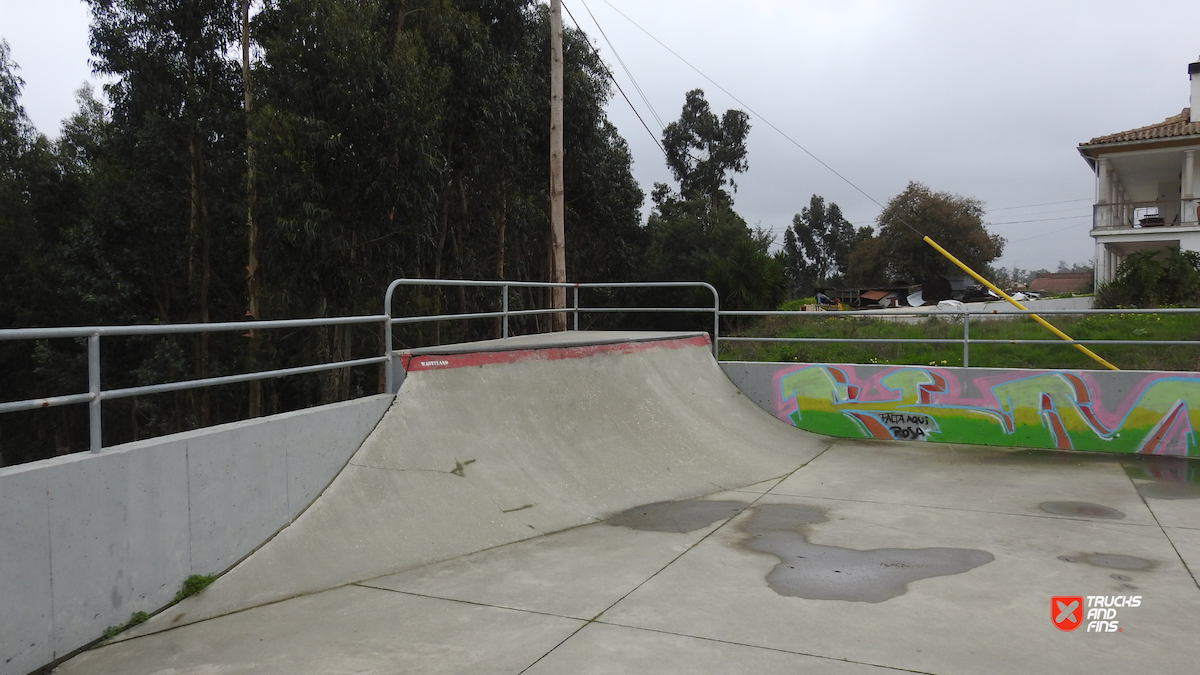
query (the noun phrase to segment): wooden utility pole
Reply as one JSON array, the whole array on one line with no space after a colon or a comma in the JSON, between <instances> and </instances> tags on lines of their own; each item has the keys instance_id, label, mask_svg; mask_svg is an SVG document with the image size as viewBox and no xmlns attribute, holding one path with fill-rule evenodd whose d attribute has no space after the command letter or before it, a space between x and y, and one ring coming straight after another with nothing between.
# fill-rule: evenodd
<instances>
[{"instance_id":1,"label":"wooden utility pole","mask_svg":"<svg viewBox=\"0 0 1200 675\"><path fill-rule=\"evenodd\" d=\"M245 196L246 218L247 254L246 279L247 297L246 318L253 321L262 318L259 303L259 291L258 232L254 216L256 205L256 171L253 130L251 120L253 108L250 55L250 26L249 17L251 0L241 0L241 29L242 71L244 95L244 110L246 121L246 191ZM260 380L248 382L248 417L259 417L262 413L262 384ZM248 364L251 369L257 369L258 351L258 333L252 328L245 336L249 338L248 349Z\"/></svg>"},{"instance_id":2,"label":"wooden utility pole","mask_svg":"<svg viewBox=\"0 0 1200 675\"><path fill-rule=\"evenodd\" d=\"M560 0L550 0L551 16L551 111L550 134L550 205L551 227L551 282L566 283L565 256L563 162L563 60L561 5ZM552 289L552 306L556 309L566 309L566 290L563 286ZM566 312L553 314L553 331L565 331L567 325Z\"/></svg>"}]
</instances>

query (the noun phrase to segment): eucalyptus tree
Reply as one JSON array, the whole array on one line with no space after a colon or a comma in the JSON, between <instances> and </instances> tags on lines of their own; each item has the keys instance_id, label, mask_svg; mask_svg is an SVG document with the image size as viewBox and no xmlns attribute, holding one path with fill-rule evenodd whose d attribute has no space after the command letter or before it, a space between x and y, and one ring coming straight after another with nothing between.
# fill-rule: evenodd
<instances>
[{"instance_id":1,"label":"eucalyptus tree","mask_svg":"<svg viewBox=\"0 0 1200 675\"><path fill-rule=\"evenodd\" d=\"M277 0L265 6L256 29L265 54L258 77L263 103L256 117L261 139L260 187L265 244L263 282L275 307L293 307L306 302L361 307L393 276L546 279L547 213L548 27L545 9L528 0L365 2L350 4L328 0ZM602 64L582 33L570 29L565 36L566 177L571 199L567 205L568 259L574 277L625 275L636 266L640 193L631 175L629 152L603 112L610 93ZM322 270L310 279L289 274L279 263L299 259ZM445 302L468 303L469 291L459 289L455 298L425 297L435 310Z\"/></svg>"},{"instance_id":2,"label":"eucalyptus tree","mask_svg":"<svg viewBox=\"0 0 1200 675\"><path fill-rule=\"evenodd\" d=\"M733 175L748 170L746 139L750 129L749 116L741 110L728 110L720 117L713 113L700 88L687 92L680 119L667 125L663 133L663 142L667 163L680 187L680 193L684 199L691 199L698 195L707 200L711 207L732 205L732 195L724 189L727 184L732 192L737 190Z\"/></svg>"},{"instance_id":3,"label":"eucalyptus tree","mask_svg":"<svg viewBox=\"0 0 1200 675\"><path fill-rule=\"evenodd\" d=\"M782 265L768 253L774 239L760 231L756 235L733 208L734 175L748 170L746 141L750 128L747 113L730 109L719 117L713 113L700 88L687 92L679 120L669 123L662 134L667 165L678 183L678 191L663 183L656 184L651 196L655 206L648 219L648 268L653 278L667 280L705 280L717 287L730 308L766 308L776 305L787 287Z\"/></svg>"},{"instance_id":4,"label":"eucalyptus tree","mask_svg":"<svg viewBox=\"0 0 1200 675\"><path fill-rule=\"evenodd\" d=\"M839 282L848 269L850 253L859 242L873 236L873 228L865 227L856 230L842 214L839 206L835 203L826 204L824 198L813 194L808 206L794 216L792 224L784 233L783 249L788 276L794 291L807 295L815 284Z\"/></svg>"},{"instance_id":5,"label":"eucalyptus tree","mask_svg":"<svg viewBox=\"0 0 1200 675\"><path fill-rule=\"evenodd\" d=\"M237 3L232 0L87 0L92 10L91 39L94 69L113 80L105 88L113 109L105 149L107 195L93 212L99 257L120 261L120 276L112 282L135 288L134 303L126 308L125 320L206 321L242 316L239 254L243 246L241 185L244 168L244 140L239 65L235 55L239 39ZM192 374L202 378L228 359L210 354L211 335L199 334L190 341ZM195 395L193 415L202 424L213 418L210 390Z\"/></svg>"}]
</instances>

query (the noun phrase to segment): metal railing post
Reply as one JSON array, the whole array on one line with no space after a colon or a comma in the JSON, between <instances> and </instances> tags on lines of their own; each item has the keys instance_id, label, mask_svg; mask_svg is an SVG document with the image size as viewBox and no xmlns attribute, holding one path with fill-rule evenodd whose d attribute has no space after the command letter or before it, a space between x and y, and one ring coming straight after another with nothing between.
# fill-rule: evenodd
<instances>
[{"instance_id":1,"label":"metal railing post","mask_svg":"<svg viewBox=\"0 0 1200 675\"><path fill-rule=\"evenodd\" d=\"M392 293L397 285L394 280L385 292L384 323L385 389L388 394L395 394L395 376L392 352L392 317L391 313Z\"/></svg>"},{"instance_id":2,"label":"metal railing post","mask_svg":"<svg viewBox=\"0 0 1200 675\"><path fill-rule=\"evenodd\" d=\"M574 289L574 330L579 331L579 288L578 284L575 284Z\"/></svg>"},{"instance_id":3,"label":"metal railing post","mask_svg":"<svg viewBox=\"0 0 1200 675\"><path fill-rule=\"evenodd\" d=\"M721 313L718 293L715 287L710 286L714 300L714 320L713 343L713 351L714 359L719 358L719 325Z\"/></svg>"},{"instance_id":4,"label":"metal railing post","mask_svg":"<svg viewBox=\"0 0 1200 675\"><path fill-rule=\"evenodd\" d=\"M963 354L962 368L969 367L969 342L970 320L970 313L965 313L964 316Z\"/></svg>"},{"instance_id":5,"label":"metal railing post","mask_svg":"<svg viewBox=\"0 0 1200 675\"><path fill-rule=\"evenodd\" d=\"M89 406L90 451L98 454L102 449L101 381L100 358L100 336L98 332L88 336L88 371L90 400Z\"/></svg>"},{"instance_id":6,"label":"metal railing post","mask_svg":"<svg viewBox=\"0 0 1200 675\"><path fill-rule=\"evenodd\" d=\"M502 307L503 317L502 321L503 325L502 334L503 338L509 338L509 287L506 283L502 288Z\"/></svg>"}]
</instances>

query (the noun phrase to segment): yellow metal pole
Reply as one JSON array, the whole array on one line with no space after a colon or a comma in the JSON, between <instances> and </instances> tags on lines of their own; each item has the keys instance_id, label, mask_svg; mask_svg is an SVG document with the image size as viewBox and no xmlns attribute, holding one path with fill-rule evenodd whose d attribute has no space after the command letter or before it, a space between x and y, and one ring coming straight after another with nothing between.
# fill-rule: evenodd
<instances>
[{"instance_id":1,"label":"yellow metal pole","mask_svg":"<svg viewBox=\"0 0 1200 675\"><path fill-rule=\"evenodd\" d=\"M927 236L923 236L923 241L928 244L976 280L997 294L1006 301L1021 310L1026 310L1027 308L971 269ZM1039 316L1030 313L1030 317L1061 339L1072 342L1072 338ZM1074 347L1106 368L1113 370L1119 370L1118 368L1082 345L1075 344Z\"/></svg>"}]
</instances>

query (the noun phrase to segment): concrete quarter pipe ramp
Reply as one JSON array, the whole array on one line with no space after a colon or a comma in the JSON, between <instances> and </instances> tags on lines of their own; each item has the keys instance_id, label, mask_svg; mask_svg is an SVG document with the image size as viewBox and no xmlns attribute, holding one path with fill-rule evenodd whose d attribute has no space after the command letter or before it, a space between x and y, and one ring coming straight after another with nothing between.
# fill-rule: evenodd
<instances>
[{"instance_id":1,"label":"concrete quarter pipe ramp","mask_svg":"<svg viewBox=\"0 0 1200 675\"><path fill-rule=\"evenodd\" d=\"M702 335L570 333L419 351L407 359L407 378L391 409L336 479L306 512L201 594L172 607L113 642L66 662L59 673L528 673L712 672L931 673L1020 672L1193 672L1200 655L1191 628L1200 617L1200 592L1185 563L1200 564L1200 500L1145 498L1133 476L1153 476L1133 459L886 442L834 440L783 425L741 394L720 371ZM1101 632L1055 628L1051 600L1074 597L1140 597L1137 608L1115 608L1120 632Z\"/></svg>"}]
</instances>

